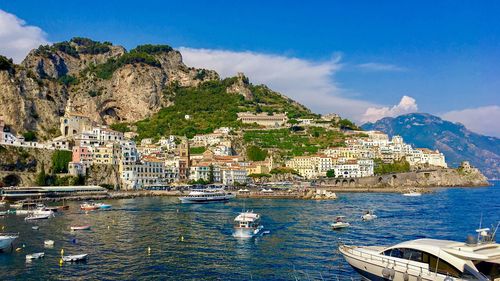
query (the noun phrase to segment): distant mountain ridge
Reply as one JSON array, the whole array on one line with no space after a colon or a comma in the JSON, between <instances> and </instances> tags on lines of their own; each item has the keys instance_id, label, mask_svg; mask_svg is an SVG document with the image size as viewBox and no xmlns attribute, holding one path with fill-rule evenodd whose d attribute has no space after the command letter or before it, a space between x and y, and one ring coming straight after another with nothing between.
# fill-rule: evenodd
<instances>
[{"instance_id":1,"label":"distant mountain ridge","mask_svg":"<svg viewBox=\"0 0 500 281\"><path fill-rule=\"evenodd\" d=\"M411 144L415 147L427 147L433 149L437 149L446 155L446 160L450 166L458 166L461 161L466 160L481 170L489 179L496 179L500 178L500 139L495 137L486 136L475 133L467 129L464 125L444 120L439 117L430 114L422 113L412 113L394 117L387 117L379 120L373 123L367 123L361 126L365 130L378 130L386 133L391 136L396 135L401 135L405 141Z\"/></svg>"}]
</instances>

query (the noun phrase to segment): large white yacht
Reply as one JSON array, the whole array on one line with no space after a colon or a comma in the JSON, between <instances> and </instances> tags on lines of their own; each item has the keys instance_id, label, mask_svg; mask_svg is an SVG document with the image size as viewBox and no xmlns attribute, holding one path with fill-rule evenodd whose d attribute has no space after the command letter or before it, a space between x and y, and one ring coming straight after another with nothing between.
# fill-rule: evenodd
<instances>
[{"instance_id":1,"label":"large white yacht","mask_svg":"<svg viewBox=\"0 0 500 281\"><path fill-rule=\"evenodd\" d=\"M227 201L235 197L235 195L231 193L227 192L223 189L217 188L218 189L210 188L205 189L193 189L188 195L183 197L179 197L179 200L183 203L201 203L222 202Z\"/></svg>"},{"instance_id":2,"label":"large white yacht","mask_svg":"<svg viewBox=\"0 0 500 281\"><path fill-rule=\"evenodd\" d=\"M257 235L264 228L260 223L260 215L251 211L241 213L234 219L235 223L233 236L241 238L250 238Z\"/></svg>"},{"instance_id":3,"label":"large white yacht","mask_svg":"<svg viewBox=\"0 0 500 281\"><path fill-rule=\"evenodd\" d=\"M5 251L13 247L12 244L14 241L14 240L18 238L18 234L2 233L0 233L0 251Z\"/></svg>"},{"instance_id":4,"label":"large white yacht","mask_svg":"<svg viewBox=\"0 0 500 281\"><path fill-rule=\"evenodd\" d=\"M456 281L461 280L474 280L485 281L489 280L500 281L500 245L495 242L494 234L490 232L488 228L477 229L478 238L468 236L467 243L433 239L420 239L404 242L387 248L372 246L356 246L341 244L339 250L349 264L359 273L370 280L393 280L400 281L415 280L419 281L428 280Z\"/></svg>"}]
</instances>

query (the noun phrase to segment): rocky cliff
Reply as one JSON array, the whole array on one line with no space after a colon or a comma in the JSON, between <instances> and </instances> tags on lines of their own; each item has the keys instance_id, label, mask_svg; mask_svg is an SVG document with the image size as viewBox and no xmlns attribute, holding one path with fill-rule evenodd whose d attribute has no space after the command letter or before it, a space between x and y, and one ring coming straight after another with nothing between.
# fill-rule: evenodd
<instances>
[{"instance_id":1,"label":"rocky cliff","mask_svg":"<svg viewBox=\"0 0 500 281\"><path fill-rule=\"evenodd\" d=\"M30 52L20 65L14 65L2 57L3 64L0 68L0 106L5 123L17 132L36 131L40 137L56 136L60 116L64 115L69 100L75 111L90 116L93 120L108 124L116 122L134 122L150 116L161 108L169 105L169 101L164 98L163 92L167 85L176 84L183 86L195 86L204 81L220 79L215 71L187 67L182 61L182 54L168 46L148 45L139 46L128 53L122 46L115 46L106 42L102 43L83 38L73 38L72 40L48 46L42 46Z\"/></svg>"}]
</instances>

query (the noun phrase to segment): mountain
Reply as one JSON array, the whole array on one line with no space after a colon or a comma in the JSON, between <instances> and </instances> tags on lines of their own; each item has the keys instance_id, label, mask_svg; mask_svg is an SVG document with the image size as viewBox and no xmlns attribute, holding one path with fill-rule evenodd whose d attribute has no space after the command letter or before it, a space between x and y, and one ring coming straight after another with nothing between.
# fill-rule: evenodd
<instances>
[{"instance_id":1,"label":"mountain","mask_svg":"<svg viewBox=\"0 0 500 281\"><path fill-rule=\"evenodd\" d=\"M70 40L40 47L31 51L19 65L0 55L0 105L3 121L16 133L35 132L38 138L46 139L58 136L59 118L69 110L89 116L96 122L110 125L119 124L122 129L135 128L139 125L151 124L151 120L160 122L162 133L210 131L216 125L228 123L227 117L236 122L236 111L259 111L280 112L285 110L296 117L312 115L310 110L292 100L261 85L252 85L244 75L221 80L215 71L190 67L183 63L181 53L167 45L141 45L129 51L120 46L115 46L109 42L100 42L85 38L77 37ZM219 112L227 108L204 108L198 105L197 110L213 110L215 118L214 124L200 128L199 124L182 122L190 108L188 101L209 106L211 98L221 101L215 106L229 106L232 115L227 116ZM175 102L183 104L174 108L178 114L168 114L163 109L175 106ZM175 131L164 122L175 123L181 122ZM153 134L150 130L145 136Z\"/></svg>"},{"instance_id":2,"label":"mountain","mask_svg":"<svg viewBox=\"0 0 500 281\"><path fill-rule=\"evenodd\" d=\"M472 132L459 123L453 123L432 115L423 113L412 113L403 115L396 117L386 117L374 123L368 123L361 126L365 130L378 130L386 133L391 136L396 135L401 135L405 141L411 144L415 147L425 147L440 150L446 157L447 162L453 166L457 166L462 160L468 160L473 165L480 169L488 178L500 179L500 138L492 137L482 135Z\"/></svg>"}]
</instances>

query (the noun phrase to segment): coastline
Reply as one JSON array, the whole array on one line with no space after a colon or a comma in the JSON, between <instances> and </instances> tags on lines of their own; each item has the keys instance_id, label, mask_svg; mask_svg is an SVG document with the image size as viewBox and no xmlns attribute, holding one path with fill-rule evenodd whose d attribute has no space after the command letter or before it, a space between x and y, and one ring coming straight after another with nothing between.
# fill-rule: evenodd
<instances>
[{"instance_id":1,"label":"coastline","mask_svg":"<svg viewBox=\"0 0 500 281\"><path fill-rule=\"evenodd\" d=\"M338 194L347 193L403 193L409 190L405 187L334 187L323 186L316 188L312 188L301 191L288 192L284 191L276 191L272 193L264 193L258 190L252 190L245 194L235 192L236 198L257 199L285 199L308 200L335 200L339 198L320 198L314 197L316 190L324 190ZM175 191L155 191L140 190L136 191L110 191L106 194L92 195L93 194L66 197L42 198L37 200L48 202L73 201L102 200L131 199L141 197L178 197L187 195L187 192ZM428 194L433 193L440 189L457 188L477 188L486 187L492 185L477 185L475 186L446 186L424 187L415 188L417 191L423 194Z\"/></svg>"}]
</instances>

